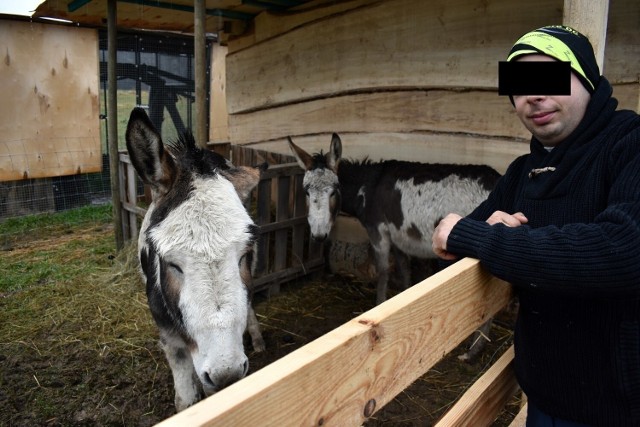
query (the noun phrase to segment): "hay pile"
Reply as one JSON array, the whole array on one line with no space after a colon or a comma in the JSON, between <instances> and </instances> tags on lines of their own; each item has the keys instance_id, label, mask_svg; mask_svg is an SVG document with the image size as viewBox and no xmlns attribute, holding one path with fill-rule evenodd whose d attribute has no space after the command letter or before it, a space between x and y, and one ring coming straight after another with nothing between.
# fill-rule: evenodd
<instances>
[{"instance_id":1,"label":"hay pile","mask_svg":"<svg viewBox=\"0 0 640 427\"><path fill-rule=\"evenodd\" d=\"M134 252L130 247L115 256L112 227L93 228L82 233L74 230L73 235L48 235L43 239L25 240L11 252L2 252L2 262L20 257L35 259L44 253L51 268L45 279L18 290L4 293L0 299L0 412L8 425L98 425L130 423L135 420L136 425L152 425L173 413L173 395L169 371L162 353L157 345L157 333L147 307L143 287L138 276ZM111 247L111 252L94 251L105 244ZM55 271L63 268L65 272L62 279Z\"/></svg>"}]
</instances>

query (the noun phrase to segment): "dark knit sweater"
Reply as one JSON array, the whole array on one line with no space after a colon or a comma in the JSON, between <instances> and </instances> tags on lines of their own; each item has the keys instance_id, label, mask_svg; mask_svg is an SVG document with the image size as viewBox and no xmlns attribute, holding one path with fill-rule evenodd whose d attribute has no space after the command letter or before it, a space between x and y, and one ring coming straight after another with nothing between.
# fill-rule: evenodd
<instances>
[{"instance_id":1,"label":"dark knit sweater","mask_svg":"<svg viewBox=\"0 0 640 427\"><path fill-rule=\"evenodd\" d=\"M520 301L520 310L515 329L516 371L519 383L531 402L552 416L599 426L640 426L640 117L632 111L615 111L617 104L608 81L603 77L590 102L583 120L570 136L549 152L534 137L531 142L531 153L514 161L487 200L454 227L447 241L447 250L458 255L478 258L491 273L513 284ZM522 211L529 221L526 225L510 228L500 224L491 226L484 221L496 210L512 213Z\"/></svg>"}]
</instances>

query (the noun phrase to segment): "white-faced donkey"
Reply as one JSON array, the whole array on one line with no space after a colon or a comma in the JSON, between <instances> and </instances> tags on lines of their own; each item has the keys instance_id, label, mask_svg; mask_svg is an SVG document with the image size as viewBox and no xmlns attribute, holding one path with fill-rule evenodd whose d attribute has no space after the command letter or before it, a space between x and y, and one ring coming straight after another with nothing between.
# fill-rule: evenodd
<instances>
[{"instance_id":1,"label":"white-faced donkey","mask_svg":"<svg viewBox=\"0 0 640 427\"><path fill-rule=\"evenodd\" d=\"M341 211L357 218L367 231L375 255L377 274L377 304L386 300L389 274L389 254L393 251L404 289L410 284L411 277L407 255L423 259L436 258L432 248L432 234L439 221L450 212L466 215L487 198L500 176L498 172L486 165L431 164L391 160L376 162L366 160L357 162L341 159L342 143L338 134L333 134L328 153L309 154L289 139L289 145L300 166L306 171L303 179L308 205L308 220L312 237L317 240L324 240L328 236L338 212ZM480 339L462 359L473 358L484 346L484 339ZM489 321L479 332L478 336L486 336L491 325Z\"/></svg>"},{"instance_id":2,"label":"white-faced donkey","mask_svg":"<svg viewBox=\"0 0 640 427\"><path fill-rule=\"evenodd\" d=\"M257 228L241 202L259 182L259 168L233 167L220 155L196 147L193 136L188 132L174 143L165 146L144 110L137 108L132 111L126 133L127 148L132 162L141 179L151 187L153 200L142 223L138 244L139 258L151 313L159 329L160 340L173 374L176 410L180 411L245 376L248 370L248 360L243 348L243 334L248 327L255 352L264 350L264 343L249 299L250 271Z\"/></svg>"}]
</instances>

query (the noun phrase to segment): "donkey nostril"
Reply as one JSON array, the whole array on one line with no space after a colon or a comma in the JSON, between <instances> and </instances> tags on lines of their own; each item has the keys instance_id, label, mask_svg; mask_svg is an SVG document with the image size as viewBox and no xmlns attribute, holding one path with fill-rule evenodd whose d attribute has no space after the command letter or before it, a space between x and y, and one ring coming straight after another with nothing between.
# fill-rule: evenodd
<instances>
[{"instance_id":1,"label":"donkey nostril","mask_svg":"<svg viewBox=\"0 0 640 427\"><path fill-rule=\"evenodd\" d=\"M210 373L205 372L203 376L203 382L206 387L214 388L215 390L216 386L215 384L212 380L209 374Z\"/></svg>"},{"instance_id":2,"label":"donkey nostril","mask_svg":"<svg viewBox=\"0 0 640 427\"><path fill-rule=\"evenodd\" d=\"M243 367L243 372L242 377L246 376L248 372L249 367L249 363L248 360L245 360Z\"/></svg>"}]
</instances>

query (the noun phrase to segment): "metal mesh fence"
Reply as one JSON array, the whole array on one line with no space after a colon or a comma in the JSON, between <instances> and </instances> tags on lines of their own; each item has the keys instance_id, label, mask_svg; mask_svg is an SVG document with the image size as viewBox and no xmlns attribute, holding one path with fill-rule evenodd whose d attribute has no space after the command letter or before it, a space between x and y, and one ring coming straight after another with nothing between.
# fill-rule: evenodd
<instances>
[{"instance_id":1,"label":"metal mesh fence","mask_svg":"<svg viewBox=\"0 0 640 427\"><path fill-rule=\"evenodd\" d=\"M118 91L117 97L119 150L126 150L124 135L130 111L137 106L144 107L165 140L173 140L184 129L193 127L194 118L193 103L194 98L193 41L191 37L172 34L143 33L118 33L117 67ZM109 163L107 144L106 108L107 72L107 32L102 30L99 35L100 81L102 95L100 101L102 172L40 179L0 182L0 219L28 215L38 213L59 211L87 205L109 203L111 199Z\"/></svg>"}]
</instances>

